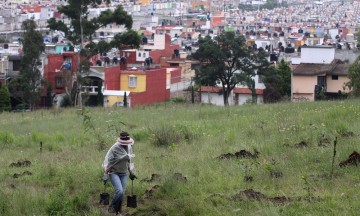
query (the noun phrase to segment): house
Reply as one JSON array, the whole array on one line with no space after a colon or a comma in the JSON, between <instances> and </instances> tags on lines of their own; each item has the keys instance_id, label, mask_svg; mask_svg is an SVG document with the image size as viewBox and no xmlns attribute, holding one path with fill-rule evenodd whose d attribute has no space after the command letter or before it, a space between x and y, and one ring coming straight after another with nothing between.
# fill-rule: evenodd
<instances>
[{"instance_id":1,"label":"house","mask_svg":"<svg viewBox=\"0 0 360 216\"><path fill-rule=\"evenodd\" d=\"M171 44L171 39L170 35L166 34L161 35L155 33L153 42L149 42L138 49L128 49L120 51L120 57L126 57L127 65L131 67L133 66L138 67L145 66L145 60L151 56L151 65L159 65L161 57L166 57L173 56L175 50L179 50L181 46L177 45Z\"/></svg>"},{"instance_id":2,"label":"house","mask_svg":"<svg viewBox=\"0 0 360 216\"><path fill-rule=\"evenodd\" d=\"M344 86L349 80L347 76L350 64L335 58L335 46L308 46L302 47L300 64L293 70L291 84L292 82L292 101L303 101L301 100L314 101L320 93L330 97L335 97L341 92L348 92L348 90L344 90Z\"/></svg>"},{"instance_id":3,"label":"house","mask_svg":"<svg viewBox=\"0 0 360 216\"><path fill-rule=\"evenodd\" d=\"M43 70L44 72L43 76L47 83L47 85L51 85L53 90L52 91L55 100L59 105L62 98L65 95L66 91L70 91L73 86L73 84L76 79L72 72L77 71L78 57L77 53L71 52L65 52L61 54L49 54L46 56ZM41 96L42 96L41 100L41 104L45 104L46 98L46 92L43 92Z\"/></svg>"},{"instance_id":4,"label":"house","mask_svg":"<svg viewBox=\"0 0 360 216\"><path fill-rule=\"evenodd\" d=\"M111 67L106 67L104 73L105 73L104 82L104 107L123 106L125 92L127 96L128 107L135 107L135 106L148 104L167 101L170 97L170 87L166 68L155 68L143 69L134 67L121 70L119 66L115 66Z\"/></svg>"}]
</instances>

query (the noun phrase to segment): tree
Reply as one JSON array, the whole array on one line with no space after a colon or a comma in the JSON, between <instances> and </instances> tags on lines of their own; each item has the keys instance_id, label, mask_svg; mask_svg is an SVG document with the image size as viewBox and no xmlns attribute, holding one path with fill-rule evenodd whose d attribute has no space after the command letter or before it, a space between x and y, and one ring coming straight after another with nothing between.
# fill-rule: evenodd
<instances>
[{"instance_id":1,"label":"tree","mask_svg":"<svg viewBox=\"0 0 360 216\"><path fill-rule=\"evenodd\" d=\"M82 106L82 98L80 90L83 80L83 75L89 71L90 63L89 61L92 56L99 53L105 53L114 47L121 48L130 46L133 47L138 47L141 41L140 37L136 32L131 29L133 21L130 15L128 15L121 5L113 10L109 9L101 12L99 16L92 18L88 18L89 10L88 12L89 6L96 7L103 3L110 3L110 0L100 1L102 0L67 0L67 5L58 6L58 11L66 17L70 22L69 26L64 23L64 21L53 18L48 20L48 27L52 30L59 30L64 32L66 38L75 46L79 46L79 59L78 70L76 76L77 78L75 87L76 87L75 91L77 95L77 105ZM114 39L110 42L102 41L96 44L92 39L97 30L110 24L123 25L127 28L126 32L121 34L115 35ZM83 45L87 42L86 46Z\"/></svg>"},{"instance_id":2,"label":"tree","mask_svg":"<svg viewBox=\"0 0 360 216\"><path fill-rule=\"evenodd\" d=\"M123 105L124 107L128 107L127 96L127 95L125 91L123 101Z\"/></svg>"},{"instance_id":3,"label":"tree","mask_svg":"<svg viewBox=\"0 0 360 216\"><path fill-rule=\"evenodd\" d=\"M266 88L264 92L264 102L268 103L277 102L281 100L282 96L280 92L280 87L279 83L282 81L280 76L276 67L272 66L263 74L263 82Z\"/></svg>"},{"instance_id":4,"label":"tree","mask_svg":"<svg viewBox=\"0 0 360 216\"><path fill-rule=\"evenodd\" d=\"M9 111L11 110L11 106L10 93L7 87L8 86L2 85L0 88L0 113L4 111Z\"/></svg>"},{"instance_id":5,"label":"tree","mask_svg":"<svg viewBox=\"0 0 360 216\"><path fill-rule=\"evenodd\" d=\"M51 108L53 105L53 103L52 90L53 92L52 87L51 85L48 85L47 90L47 94L46 98L45 105L47 108Z\"/></svg>"},{"instance_id":6,"label":"tree","mask_svg":"<svg viewBox=\"0 0 360 216\"><path fill-rule=\"evenodd\" d=\"M351 90L351 94L356 97L359 97L360 95L360 57L358 57L355 62L350 65L348 73L348 77L350 80L350 81L346 83L346 87L347 87Z\"/></svg>"},{"instance_id":7,"label":"tree","mask_svg":"<svg viewBox=\"0 0 360 216\"><path fill-rule=\"evenodd\" d=\"M286 62L285 62L283 58L278 65L277 67L271 67L264 73L263 77L263 81L266 87L265 94L265 101L268 102L276 102L281 100L282 98L291 96L291 69Z\"/></svg>"},{"instance_id":8,"label":"tree","mask_svg":"<svg viewBox=\"0 0 360 216\"><path fill-rule=\"evenodd\" d=\"M262 58L258 56L258 52L251 53L249 49L246 48L246 38L242 35L237 35L233 32L226 32L216 37L213 41L209 36L207 36L199 40L199 48L196 52L192 54L191 58L198 60L200 64L199 68L196 69L195 76L195 81L201 85L216 86L218 82L222 87L222 92L225 106L229 105L228 99L231 92L238 84L246 84L255 90L255 85L253 78L256 74L257 68L261 68L261 64L256 64L261 62Z\"/></svg>"},{"instance_id":9,"label":"tree","mask_svg":"<svg viewBox=\"0 0 360 216\"><path fill-rule=\"evenodd\" d=\"M15 91L14 95L17 96L20 101L29 106L30 110L34 109L36 103L39 101L43 83L44 81L41 73L38 67L41 65L40 56L44 52L45 48L43 41L43 37L41 33L35 29L38 27L33 19L27 19L22 24L22 30L24 31L22 41L23 46L22 50L22 54L20 66L20 77L11 82L12 85L14 85L12 89Z\"/></svg>"},{"instance_id":10,"label":"tree","mask_svg":"<svg viewBox=\"0 0 360 216\"><path fill-rule=\"evenodd\" d=\"M277 67L278 72L280 77L281 77L280 90L281 95L290 97L291 95L291 69L284 59L282 59Z\"/></svg>"}]
</instances>

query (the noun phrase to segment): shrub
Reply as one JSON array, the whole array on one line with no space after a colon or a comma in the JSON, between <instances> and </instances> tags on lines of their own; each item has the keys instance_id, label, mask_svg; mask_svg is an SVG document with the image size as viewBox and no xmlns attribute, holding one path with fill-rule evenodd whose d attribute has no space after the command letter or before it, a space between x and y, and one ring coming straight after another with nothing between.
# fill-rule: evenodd
<instances>
[{"instance_id":1,"label":"shrub","mask_svg":"<svg viewBox=\"0 0 360 216\"><path fill-rule=\"evenodd\" d=\"M187 101L185 97L180 96L178 97L173 98L172 97L171 102L176 103L186 103Z\"/></svg>"},{"instance_id":2,"label":"shrub","mask_svg":"<svg viewBox=\"0 0 360 216\"><path fill-rule=\"evenodd\" d=\"M150 133L152 134L151 141L151 143L157 146L164 146L169 147L180 142L185 141L189 143L196 139L197 137L196 128L190 126L182 125L169 126L167 125L163 125L157 128L150 129Z\"/></svg>"},{"instance_id":3,"label":"shrub","mask_svg":"<svg viewBox=\"0 0 360 216\"><path fill-rule=\"evenodd\" d=\"M168 147L173 144L178 142L182 139L181 138L179 134L175 129L175 128L164 125L158 128L150 129L152 135L151 139L151 143L157 146L161 146Z\"/></svg>"},{"instance_id":4,"label":"shrub","mask_svg":"<svg viewBox=\"0 0 360 216\"><path fill-rule=\"evenodd\" d=\"M65 94L61 100L60 105L60 107L68 107L72 106L72 102L70 97L67 93L66 96Z\"/></svg>"},{"instance_id":5,"label":"shrub","mask_svg":"<svg viewBox=\"0 0 360 216\"><path fill-rule=\"evenodd\" d=\"M12 144L14 141L14 135L12 133L6 132L1 132L0 130L0 144L6 145L7 144Z\"/></svg>"}]
</instances>

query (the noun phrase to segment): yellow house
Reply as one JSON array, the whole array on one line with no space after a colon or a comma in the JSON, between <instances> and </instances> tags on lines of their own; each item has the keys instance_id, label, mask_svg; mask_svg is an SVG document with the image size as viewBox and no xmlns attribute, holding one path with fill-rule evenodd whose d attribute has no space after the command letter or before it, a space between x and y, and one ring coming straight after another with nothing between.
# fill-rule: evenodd
<instances>
[{"instance_id":1,"label":"yellow house","mask_svg":"<svg viewBox=\"0 0 360 216\"><path fill-rule=\"evenodd\" d=\"M124 91L137 92L135 93L145 92L146 90L147 85L146 80L146 74L144 71L135 69L133 70L127 71L123 71L120 76L120 90Z\"/></svg>"}]
</instances>

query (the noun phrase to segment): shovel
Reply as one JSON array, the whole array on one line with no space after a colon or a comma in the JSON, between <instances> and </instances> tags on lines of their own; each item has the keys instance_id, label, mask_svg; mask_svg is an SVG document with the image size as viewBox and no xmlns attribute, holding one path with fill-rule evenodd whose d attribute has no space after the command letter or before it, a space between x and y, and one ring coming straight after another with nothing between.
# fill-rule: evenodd
<instances>
[{"instance_id":1,"label":"shovel","mask_svg":"<svg viewBox=\"0 0 360 216\"><path fill-rule=\"evenodd\" d=\"M134 208L138 207L137 206L137 202L136 195L133 194L133 180L132 180L131 195L128 195L127 198L127 207Z\"/></svg>"}]
</instances>

